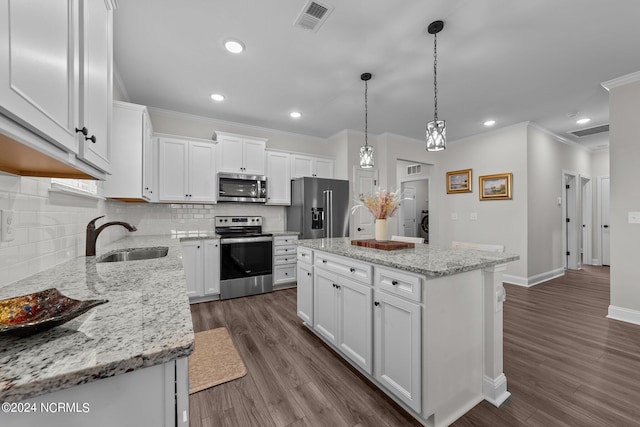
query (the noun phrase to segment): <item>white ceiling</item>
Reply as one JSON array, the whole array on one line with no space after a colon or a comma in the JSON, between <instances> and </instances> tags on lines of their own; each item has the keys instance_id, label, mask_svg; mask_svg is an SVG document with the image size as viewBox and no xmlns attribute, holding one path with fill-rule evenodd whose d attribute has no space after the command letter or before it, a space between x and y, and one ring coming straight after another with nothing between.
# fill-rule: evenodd
<instances>
[{"instance_id":1,"label":"white ceiling","mask_svg":"<svg viewBox=\"0 0 640 427\"><path fill-rule=\"evenodd\" d=\"M114 60L131 102L191 114L326 138L346 128L364 131L364 85L359 74L369 71L374 76L369 82L369 133L378 134L388 132L424 140L425 123L433 119L433 38L426 30L429 23L440 18L446 26L438 36L438 118L447 120L447 134L450 141L487 131L482 122L491 117L502 127L529 120L567 139L595 148L608 143L608 133L578 139L567 132L608 122L608 93L599 83L640 70L640 0L401 0L320 0L335 7L317 33L292 26L306 0L124 0L114 14ZM240 38L248 48L240 55L229 54L221 44L228 37ZM593 119L588 125L578 125L567 115L578 112ZM214 103L209 97L214 91L228 97L223 103ZM298 109L304 116L294 121L287 113Z\"/></svg>"}]
</instances>

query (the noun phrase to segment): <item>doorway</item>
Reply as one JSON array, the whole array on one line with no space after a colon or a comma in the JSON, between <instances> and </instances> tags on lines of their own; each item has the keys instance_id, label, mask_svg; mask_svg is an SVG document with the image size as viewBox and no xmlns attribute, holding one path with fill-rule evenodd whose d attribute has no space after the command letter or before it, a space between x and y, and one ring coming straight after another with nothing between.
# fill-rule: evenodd
<instances>
[{"instance_id":1,"label":"doorway","mask_svg":"<svg viewBox=\"0 0 640 427\"><path fill-rule=\"evenodd\" d=\"M401 191L403 199L400 209L400 217L402 222L399 227L401 235L409 237L421 237L425 239L425 243L429 243L429 236L428 232L429 228L428 220L429 216L429 178L426 177L422 179L401 182Z\"/></svg>"},{"instance_id":2,"label":"doorway","mask_svg":"<svg viewBox=\"0 0 640 427\"><path fill-rule=\"evenodd\" d=\"M374 190L377 185L378 179L378 173L377 169L362 169L354 167L353 175L354 189L353 187L354 197L362 201L366 196L370 196L374 194ZM362 207L353 211L352 222L352 231L350 235L358 240L373 239L375 234L375 223L373 217L366 208Z\"/></svg>"},{"instance_id":3,"label":"doorway","mask_svg":"<svg viewBox=\"0 0 640 427\"><path fill-rule=\"evenodd\" d=\"M579 235L577 227L579 218L578 211L577 174L563 170L562 213L563 237L564 269L580 269Z\"/></svg>"},{"instance_id":4,"label":"doorway","mask_svg":"<svg viewBox=\"0 0 640 427\"><path fill-rule=\"evenodd\" d=\"M589 265L593 264L592 251L592 205L592 185L591 178L586 176L580 176L581 194L581 219L582 229L580 246L581 252L580 250L581 257L580 261L581 265Z\"/></svg>"}]
</instances>

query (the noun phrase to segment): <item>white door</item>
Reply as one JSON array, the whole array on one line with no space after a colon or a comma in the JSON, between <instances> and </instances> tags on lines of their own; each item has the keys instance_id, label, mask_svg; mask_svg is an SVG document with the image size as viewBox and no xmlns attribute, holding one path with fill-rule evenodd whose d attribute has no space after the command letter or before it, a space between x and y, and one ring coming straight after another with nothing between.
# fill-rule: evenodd
<instances>
[{"instance_id":1,"label":"white door","mask_svg":"<svg viewBox=\"0 0 640 427\"><path fill-rule=\"evenodd\" d=\"M220 240L216 239L208 239L202 241L204 247L203 258L203 291L204 295L215 295L220 293Z\"/></svg>"},{"instance_id":2,"label":"white door","mask_svg":"<svg viewBox=\"0 0 640 427\"><path fill-rule=\"evenodd\" d=\"M3 1L0 7L0 96L0 112L23 123L57 144L75 153L78 153L78 140L75 129L78 125L77 77L74 72L78 64L77 49L77 21L75 17L77 0L65 1Z\"/></svg>"},{"instance_id":3,"label":"white door","mask_svg":"<svg viewBox=\"0 0 640 427\"><path fill-rule=\"evenodd\" d=\"M580 176L581 188L581 215L582 219L581 223L582 227L581 246L581 264L592 265L592 187L591 178Z\"/></svg>"},{"instance_id":4,"label":"white door","mask_svg":"<svg viewBox=\"0 0 640 427\"><path fill-rule=\"evenodd\" d=\"M109 172L111 159L111 119L112 101L111 66L112 62L111 29L111 13L106 6L105 2L97 2L90 0L82 0L81 5L80 32L82 36L80 50L80 127L87 127L89 140L81 136L79 157L101 170Z\"/></svg>"},{"instance_id":5,"label":"white door","mask_svg":"<svg viewBox=\"0 0 640 427\"><path fill-rule=\"evenodd\" d=\"M565 244L565 267L569 269L579 269L579 259L578 236L577 227L578 223L577 206L577 184L575 175L564 173L565 193L565 205L564 218L565 224L564 228Z\"/></svg>"},{"instance_id":6,"label":"white door","mask_svg":"<svg viewBox=\"0 0 640 427\"><path fill-rule=\"evenodd\" d=\"M298 262L297 265L297 315L307 324L311 326L313 325L313 267L309 264Z\"/></svg>"},{"instance_id":7,"label":"white door","mask_svg":"<svg viewBox=\"0 0 640 427\"><path fill-rule=\"evenodd\" d=\"M401 186L403 189L402 193L403 195L401 206L403 222L402 226L403 230L403 235L409 237L417 237L416 204L416 188L403 183Z\"/></svg>"},{"instance_id":8,"label":"white door","mask_svg":"<svg viewBox=\"0 0 640 427\"><path fill-rule=\"evenodd\" d=\"M372 290L371 286L364 285L345 278L340 278L338 285L338 323L339 327L338 334L338 345L344 354L370 375L372 371Z\"/></svg>"},{"instance_id":9,"label":"white door","mask_svg":"<svg viewBox=\"0 0 640 427\"><path fill-rule=\"evenodd\" d=\"M158 146L159 166L158 164L159 201L184 201L188 199L188 141L168 138L159 138Z\"/></svg>"},{"instance_id":10,"label":"white door","mask_svg":"<svg viewBox=\"0 0 640 427\"><path fill-rule=\"evenodd\" d=\"M333 179L334 175L333 170L334 161L329 159L315 158L315 176L321 178Z\"/></svg>"},{"instance_id":11,"label":"white door","mask_svg":"<svg viewBox=\"0 0 640 427\"><path fill-rule=\"evenodd\" d=\"M610 184L609 177L607 176L601 179L601 201L600 205L601 225L601 243L602 265L610 266L610 213L609 209L610 203Z\"/></svg>"},{"instance_id":12,"label":"white door","mask_svg":"<svg viewBox=\"0 0 640 427\"><path fill-rule=\"evenodd\" d=\"M268 151L267 156L267 205L291 205L291 193L290 156L288 153L274 152Z\"/></svg>"},{"instance_id":13,"label":"white door","mask_svg":"<svg viewBox=\"0 0 640 427\"><path fill-rule=\"evenodd\" d=\"M181 242L183 257L183 264L187 285L187 292L188 298L202 296L204 292L203 285L203 272L202 257L203 251L200 240L191 240L187 241Z\"/></svg>"},{"instance_id":14,"label":"white door","mask_svg":"<svg viewBox=\"0 0 640 427\"><path fill-rule=\"evenodd\" d=\"M410 302L398 297L376 290L374 294L374 355L376 361L374 377L398 398L418 413L421 411L421 336L421 307L417 304Z\"/></svg>"},{"instance_id":15,"label":"white door","mask_svg":"<svg viewBox=\"0 0 640 427\"><path fill-rule=\"evenodd\" d=\"M265 142L263 141L244 140L243 153L243 169L241 173L255 175L265 175Z\"/></svg>"},{"instance_id":16,"label":"white door","mask_svg":"<svg viewBox=\"0 0 640 427\"><path fill-rule=\"evenodd\" d=\"M337 317L337 280L336 276L319 268L315 268L314 275L314 308L313 313L314 329L321 335L330 342L335 345L337 344Z\"/></svg>"},{"instance_id":17,"label":"white door","mask_svg":"<svg viewBox=\"0 0 640 427\"><path fill-rule=\"evenodd\" d=\"M153 177L154 169L154 146L155 140L153 137L153 129L150 120L146 111L142 113L143 133L143 197L149 200L154 200L153 194L154 190L154 182Z\"/></svg>"},{"instance_id":18,"label":"white door","mask_svg":"<svg viewBox=\"0 0 640 427\"><path fill-rule=\"evenodd\" d=\"M189 141L188 182L188 202L216 202L216 184L215 158L215 147L213 143Z\"/></svg>"},{"instance_id":19,"label":"white door","mask_svg":"<svg viewBox=\"0 0 640 427\"><path fill-rule=\"evenodd\" d=\"M362 206L355 211L352 217L353 223L353 230L351 235L356 239L360 240L367 239L373 239L375 234L375 219L366 207ZM360 200L367 196L373 195L375 191L375 186L377 182L378 171L374 169L354 169L354 188L355 196Z\"/></svg>"}]
</instances>

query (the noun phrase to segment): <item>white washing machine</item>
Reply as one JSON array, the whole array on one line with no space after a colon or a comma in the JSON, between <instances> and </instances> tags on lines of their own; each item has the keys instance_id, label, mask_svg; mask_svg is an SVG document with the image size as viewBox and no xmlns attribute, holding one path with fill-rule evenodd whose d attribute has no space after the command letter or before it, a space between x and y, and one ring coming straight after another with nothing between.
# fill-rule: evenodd
<instances>
[{"instance_id":1,"label":"white washing machine","mask_svg":"<svg viewBox=\"0 0 640 427\"><path fill-rule=\"evenodd\" d=\"M421 215L419 231L420 233L420 237L424 237L425 243L429 243L429 211L427 210L422 210Z\"/></svg>"}]
</instances>

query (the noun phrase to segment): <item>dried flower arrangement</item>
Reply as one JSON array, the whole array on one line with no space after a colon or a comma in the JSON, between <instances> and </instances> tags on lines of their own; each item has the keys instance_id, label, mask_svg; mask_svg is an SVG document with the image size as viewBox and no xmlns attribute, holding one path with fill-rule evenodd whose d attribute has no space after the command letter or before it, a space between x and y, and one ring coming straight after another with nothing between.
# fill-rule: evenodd
<instances>
[{"instance_id":1,"label":"dried flower arrangement","mask_svg":"<svg viewBox=\"0 0 640 427\"><path fill-rule=\"evenodd\" d=\"M402 199L402 195L399 189L395 191L389 191L379 188L373 196L368 196L361 199L357 199L355 205L352 209L352 214L357 209L363 206L367 208L376 219L386 219L391 217L395 214L399 207Z\"/></svg>"}]
</instances>

